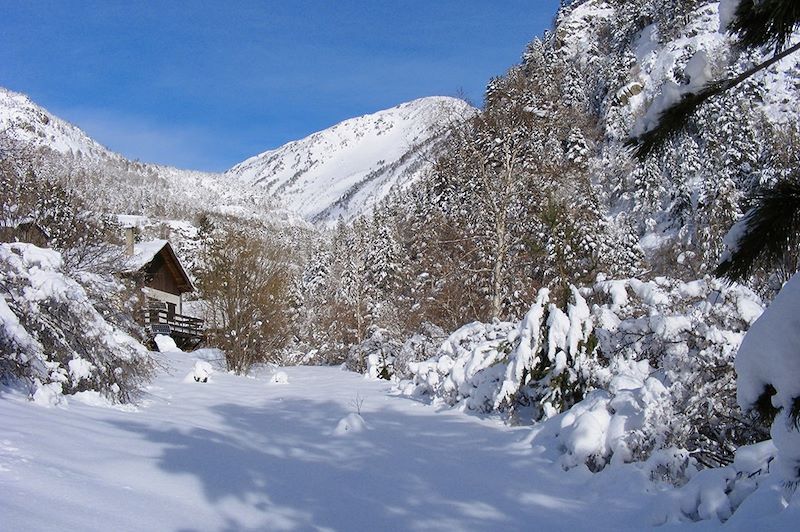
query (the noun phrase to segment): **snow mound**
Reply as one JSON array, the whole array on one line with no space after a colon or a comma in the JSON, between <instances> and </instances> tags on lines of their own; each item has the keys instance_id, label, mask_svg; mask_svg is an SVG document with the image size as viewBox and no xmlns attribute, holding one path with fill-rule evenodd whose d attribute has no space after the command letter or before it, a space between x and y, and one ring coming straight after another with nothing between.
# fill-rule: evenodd
<instances>
[{"instance_id":1,"label":"snow mound","mask_svg":"<svg viewBox=\"0 0 800 532\"><path fill-rule=\"evenodd\" d=\"M206 383L210 381L210 377L214 371L210 363L202 360L195 361L194 369L185 377L184 382L195 382Z\"/></svg>"},{"instance_id":2,"label":"snow mound","mask_svg":"<svg viewBox=\"0 0 800 532\"><path fill-rule=\"evenodd\" d=\"M88 391L77 392L71 396L71 400L88 406L111 409L126 412L135 412L139 411L138 406L131 404L123 404L115 403L95 390L86 390Z\"/></svg>"},{"instance_id":3,"label":"snow mound","mask_svg":"<svg viewBox=\"0 0 800 532\"><path fill-rule=\"evenodd\" d=\"M775 475L770 472L770 464L775 459L776 450L772 441L768 441L741 447L736 452L734 462L726 467L706 469L698 472L686 484L675 491L667 502L656 511L653 524L675 523L705 520L724 522L731 520L731 526L736 529L758 529L762 527L742 525L750 518L747 511L741 512L737 509L741 506L748 506L748 500L758 491L754 498L775 497ZM759 512L772 514L780 512L779 504L762 504ZM656 479L661 465L655 460L651 460L651 477ZM774 511L766 511L771 505Z\"/></svg>"},{"instance_id":4,"label":"snow mound","mask_svg":"<svg viewBox=\"0 0 800 532\"><path fill-rule=\"evenodd\" d=\"M169 336L163 335L156 335L154 339L159 352L183 352L177 346L173 338Z\"/></svg>"},{"instance_id":5,"label":"snow mound","mask_svg":"<svg viewBox=\"0 0 800 532\"><path fill-rule=\"evenodd\" d=\"M44 384L39 384L32 396L32 401L39 406L50 408L56 406L63 407L67 407L68 403L66 399L62 394L63 393L61 383L55 382Z\"/></svg>"},{"instance_id":6,"label":"snow mound","mask_svg":"<svg viewBox=\"0 0 800 532\"><path fill-rule=\"evenodd\" d=\"M334 436L342 436L350 434L363 432L367 427L366 423L362 416L356 413L350 413L339 421L333 432Z\"/></svg>"},{"instance_id":7,"label":"snow mound","mask_svg":"<svg viewBox=\"0 0 800 532\"><path fill-rule=\"evenodd\" d=\"M272 375L270 382L274 384L288 384L289 382L288 374L283 371L278 371Z\"/></svg>"},{"instance_id":8,"label":"snow mound","mask_svg":"<svg viewBox=\"0 0 800 532\"><path fill-rule=\"evenodd\" d=\"M788 482L797 482L800 478L800 430L796 416L800 397L800 274L795 274L782 289L771 304L755 322L743 341L737 355L735 365L738 376L737 385L737 397L739 405L745 410L755 409L761 398L765 396L770 400L773 407L780 410L772 425L771 434L778 451L778 462Z\"/></svg>"}]
</instances>

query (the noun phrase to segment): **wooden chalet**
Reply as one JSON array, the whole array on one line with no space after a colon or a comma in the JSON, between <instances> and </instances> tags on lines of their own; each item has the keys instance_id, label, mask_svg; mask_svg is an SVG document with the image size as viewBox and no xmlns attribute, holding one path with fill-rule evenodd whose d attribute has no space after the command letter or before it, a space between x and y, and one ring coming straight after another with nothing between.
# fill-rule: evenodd
<instances>
[{"instance_id":1,"label":"wooden chalet","mask_svg":"<svg viewBox=\"0 0 800 532\"><path fill-rule=\"evenodd\" d=\"M165 240L155 240L138 243L133 243L133 231L129 229L126 233L128 261L127 273L141 284L142 302L142 321L148 334L152 337L159 334L170 335L181 349L193 349L204 341L204 323L202 319L183 315L183 295L196 289L169 242Z\"/></svg>"},{"instance_id":2,"label":"wooden chalet","mask_svg":"<svg viewBox=\"0 0 800 532\"><path fill-rule=\"evenodd\" d=\"M50 238L46 231L37 223L30 219L13 222L7 222L0 225L0 241L5 242L21 242L30 243L40 247L48 247Z\"/></svg>"}]
</instances>

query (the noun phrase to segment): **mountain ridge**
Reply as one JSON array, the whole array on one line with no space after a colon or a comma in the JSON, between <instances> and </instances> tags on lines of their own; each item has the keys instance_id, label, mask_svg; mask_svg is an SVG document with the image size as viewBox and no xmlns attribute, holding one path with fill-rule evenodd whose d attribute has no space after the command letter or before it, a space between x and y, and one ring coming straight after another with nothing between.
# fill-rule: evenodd
<instances>
[{"instance_id":1,"label":"mountain ridge","mask_svg":"<svg viewBox=\"0 0 800 532\"><path fill-rule=\"evenodd\" d=\"M268 205L286 212L283 218L292 219L297 212L304 221L330 225L341 218L348 221L367 212L396 186L408 186L430 163L429 159L444 126L474 113L475 109L459 99L437 96L422 98L370 114L348 119L305 137L250 157L222 173L205 172L131 160L107 148L76 126L48 111L24 94L0 87L0 136L24 148L52 152L63 168L105 174L94 180L113 197L115 183L128 192L111 198L111 206L124 202L137 181L144 180L143 186L161 189L166 196L177 196L177 201L188 208L194 197L223 214L255 216ZM144 210L159 198L141 201ZM275 173L295 167L290 176ZM91 190L84 190L84 195L92 195Z\"/></svg>"},{"instance_id":2,"label":"mountain ridge","mask_svg":"<svg viewBox=\"0 0 800 532\"><path fill-rule=\"evenodd\" d=\"M329 224L341 217L349 219L368 211L395 186L403 187L413 182L426 165L419 162L430 154L445 127L455 121L471 116L476 110L464 101L455 98L434 96L414 100L382 111L345 120L304 138L254 156L228 170L225 174L249 186L261 186L277 197L282 197L288 206L310 220Z\"/></svg>"}]
</instances>

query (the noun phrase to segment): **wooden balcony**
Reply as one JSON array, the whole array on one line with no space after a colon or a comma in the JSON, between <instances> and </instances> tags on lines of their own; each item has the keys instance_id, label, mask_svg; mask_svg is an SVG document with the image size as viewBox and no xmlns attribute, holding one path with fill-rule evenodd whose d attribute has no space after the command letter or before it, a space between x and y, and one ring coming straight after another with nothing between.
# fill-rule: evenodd
<instances>
[{"instance_id":1,"label":"wooden balcony","mask_svg":"<svg viewBox=\"0 0 800 532\"><path fill-rule=\"evenodd\" d=\"M181 349L194 349L205 340L204 320L175 313L168 310L165 305L155 305L151 303L149 307L142 311L142 322L148 334L153 336L161 334L171 336Z\"/></svg>"}]
</instances>

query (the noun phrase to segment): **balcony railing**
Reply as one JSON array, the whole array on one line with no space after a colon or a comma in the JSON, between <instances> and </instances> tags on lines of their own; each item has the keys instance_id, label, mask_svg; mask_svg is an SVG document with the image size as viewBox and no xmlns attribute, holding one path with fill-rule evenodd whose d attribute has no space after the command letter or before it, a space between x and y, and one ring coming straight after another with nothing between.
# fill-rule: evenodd
<instances>
[{"instance_id":1,"label":"balcony railing","mask_svg":"<svg viewBox=\"0 0 800 532\"><path fill-rule=\"evenodd\" d=\"M164 334L185 339L196 339L201 340L204 336L204 320L175 313L162 308L152 306L143 310L143 323L146 329L152 334Z\"/></svg>"}]
</instances>

